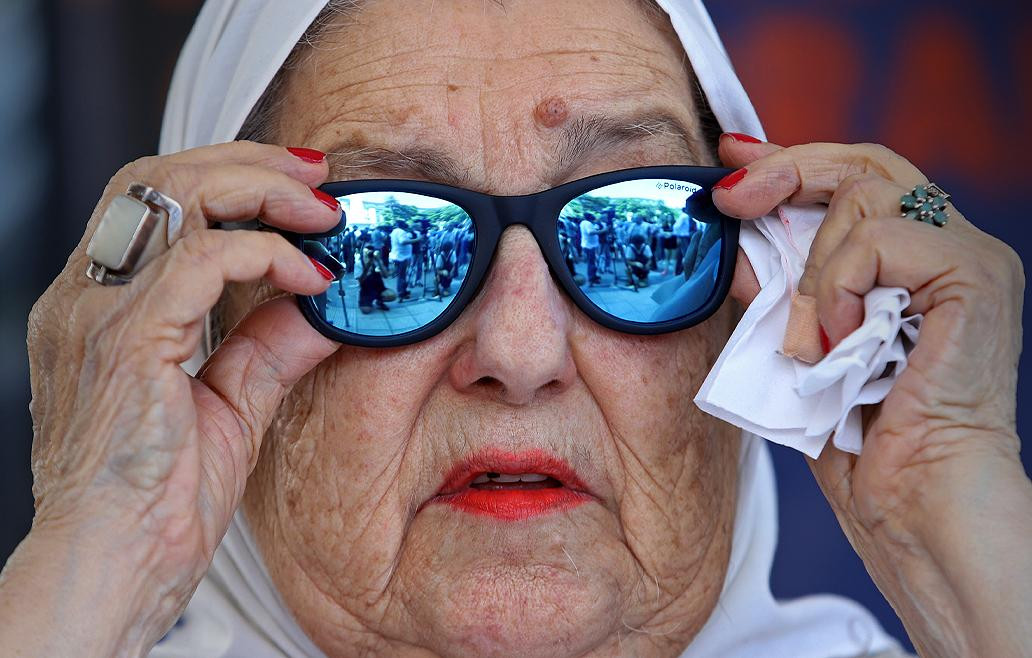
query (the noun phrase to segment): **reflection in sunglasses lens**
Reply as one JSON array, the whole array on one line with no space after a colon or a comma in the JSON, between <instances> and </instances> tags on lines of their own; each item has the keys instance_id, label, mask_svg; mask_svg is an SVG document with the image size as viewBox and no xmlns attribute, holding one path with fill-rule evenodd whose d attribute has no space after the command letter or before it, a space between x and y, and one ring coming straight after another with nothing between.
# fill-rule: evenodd
<instances>
[{"instance_id":1,"label":"reflection in sunglasses lens","mask_svg":"<svg viewBox=\"0 0 1032 658\"><path fill-rule=\"evenodd\" d=\"M464 282L474 249L475 233L472 220L462 208L448 201L419 194L399 192L364 192L338 197L347 221L347 228L340 234L319 241L344 266L345 274L331 285L327 292L314 298L318 313L328 324L348 332L365 336L393 336L410 332L427 325L441 315L450 305Z\"/></svg>"},{"instance_id":2,"label":"reflection in sunglasses lens","mask_svg":"<svg viewBox=\"0 0 1032 658\"><path fill-rule=\"evenodd\" d=\"M591 301L603 311L622 320L643 323L672 321L688 315L703 307L714 291L720 269L722 231L720 222L707 221L702 211L708 192L698 185L682 181L662 179L639 179L616 183L595 189L572 200L561 211L557 226L560 249L565 265L577 284Z\"/></svg>"}]
</instances>

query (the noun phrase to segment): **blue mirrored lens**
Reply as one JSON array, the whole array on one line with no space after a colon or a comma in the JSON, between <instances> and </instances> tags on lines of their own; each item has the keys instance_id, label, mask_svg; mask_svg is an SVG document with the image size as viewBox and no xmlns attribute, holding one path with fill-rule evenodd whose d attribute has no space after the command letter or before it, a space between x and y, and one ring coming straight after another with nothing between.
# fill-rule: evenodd
<instances>
[{"instance_id":1,"label":"blue mirrored lens","mask_svg":"<svg viewBox=\"0 0 1032 658\"><path fill-rule=\"evenodd\" d=\"M691 213L702 195L709 194L701 186L683 181L650 178L626 181L597 188L574 199L563 208L557 226L560 248L567 267L586 296L603 311L625 321L652 323L676 320L701 309L714 292L719 272L722 249L722 225L718 222L707 223Z\"/></svg>"},{"instance_id":2,"label":"blue mirrored lens","mask_svg":"<svg viewBox=\"0 0 1032 658\"><path fill-rule=\"evenodd\" d=\"M407 333L425 326L440 316L450 305L463 284L474 248L475 235L473 223L467 213L454 203L425 195L400 192L365 192L338 197L346 216L347 228L341 234L319 240L345 267L344 276L332 284L327 292L314 298L318 313L330 325L348 332L365 336L392 336Z\"/></svg>"}]
</instances>

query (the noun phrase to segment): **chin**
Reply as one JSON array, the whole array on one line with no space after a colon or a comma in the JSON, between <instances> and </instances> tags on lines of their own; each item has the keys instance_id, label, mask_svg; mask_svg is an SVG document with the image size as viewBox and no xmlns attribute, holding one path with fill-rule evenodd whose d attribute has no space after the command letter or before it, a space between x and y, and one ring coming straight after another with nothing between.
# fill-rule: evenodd
<instances>
[{"instance_id":1,"label":"chin","mask_svg":"<svg viewBox=\"0 0 1032 658\"><path fill-rule=\"evenodd\" d=\"M619 627L625 597L621 595L614 569L601 568L615 558L622 567L624 562L605 548L614 544L600 540L596 533L584 532L591 523L572 524L564 513L532 522L495 524L493 528L479 522L471 524L449 512L448 518L427 514L426 523L448 539L437 543L437 550L417 562L422 573L410 573L399 579L418 591L406 594L408 611L434 634L426 640L436 652L450 656L535 656L580 655L601 644ZM576 537L570 537L571 530L580 529Z\"/></svg>"},{"instance_id":2,"label":"chin","mask_svg":"<svg viewBox=\"0 0 1032 658\"><path fill-rule=\"evenodd\" d=\"M435 625L454 655L525 656L580 655L602 642L608 633L607 623L616 605L597 587L559 567L549 564L531 564L513 565L501 564L478 568L460 575L441 597L440 618Z\"/></svg>"}]
</instances>

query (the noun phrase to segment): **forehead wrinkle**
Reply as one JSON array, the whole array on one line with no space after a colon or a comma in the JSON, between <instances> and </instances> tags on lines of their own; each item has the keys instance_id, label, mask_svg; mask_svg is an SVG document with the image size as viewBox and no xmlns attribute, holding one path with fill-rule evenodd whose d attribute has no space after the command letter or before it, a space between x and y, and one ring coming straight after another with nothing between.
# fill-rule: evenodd
<instances>
[{"instance_id":1,"label":"forehead wrinkle","mask_svg":"<svg viewBox=\"0 0 1032 658\"><path fill-rule=\"evenodd\" d=\"M545 56L551 53L571 53L584 54L599 46L612 45L624 46L631 50L661 56L666 52L660 47L653 47L642 41L641 35L627 30L616 29L603 26L574 26L567 24L558 25L552 20L543 20L539 22L524 21L519 27L520 33L533 33L541 38L522 43L499 34L499 30L478 30L461 34L464 45L458 47L466 50L473 44L476 50L485 53L482 59L497 60L506 60ZM447 50L456 44L455 35L445 30L440 35L423 42L422 46L428 48L433 47L447 56ZM571 40L588 35L582 44L542 52L539 43L556 34L560 43L570 44ZM508 28L509 24L503 24L502 28Z\"/></svg>"},{"instance_id":2,"label":"forehead wrinkle","mask_svg":"<svg viewBox=\"0 0 1032 658\"><path fill-rule=\"evenodd\" d=\"M462 30L458 41L453 30L421 29L414 23L395 29L387 36L378 37L370 35L372 29L361 31L361 39L356 39L357 47L349 49L348 58L353 61L346 67L352 74L368 66L380 71L389 70L392 61L407 59L427 63L437 59L445 59L482 64L501 64L546 58L601 55L623 58L650 60L663 57L666 53L662 46L652 47L642 42L640 35L630 31L599 26L580 27L568 26L556 26L552 21L541 21L522 26L521 31L532 30L541 34L541 38L520 44L520 40L499 38L496 30L468 32ZM540 44L550 34L557 34L566 47L541 51ZM385 75L417 73L409 64ZM570 41L581 34L591 35L583 44L569 46ZM347 26L344 32L351 32L362 26L360 21ZM469 55L470 45L476 43L474 50L482 54ZM425 65L421 69L428 70L433 66ZM625 48L618 51L614 46Z\"/></svg>"},{"instance_id":3,"label":"forehead wrinkle","mask_svg":"<svg viewBox=\"0 0 1032 658\"><path fill-rule=\"evenodd\" d=\"M371 78L339 84L326 92L328 96L346 93L352 91L357 87L363 87L375 82L392 80L396 83L362 89L355 91L355 94L365 94L377 92L401 91L432 86L441 86L441 83L423 80L415 82L405 83L398 82L399 75L389 73Z\"/></svg>"}]
</instances>

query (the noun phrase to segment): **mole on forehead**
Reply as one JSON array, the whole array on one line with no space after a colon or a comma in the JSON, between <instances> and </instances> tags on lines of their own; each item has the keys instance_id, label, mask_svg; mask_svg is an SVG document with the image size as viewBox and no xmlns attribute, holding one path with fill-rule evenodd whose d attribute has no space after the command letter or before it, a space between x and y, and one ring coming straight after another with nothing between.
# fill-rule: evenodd
<instances>
[{"instance_id":1,"label":"mole on forehead","mask_svg":"<svg viewBox=\"0 0 1032 658\"><path fill-rule=\"evenodd\" d=\"M534 109L534 118L536 123L546 128L553 128L561 125L569 118L569 109L565 101L559 97L554 96L542 100Z\"/></svg>"}]
</instances>

